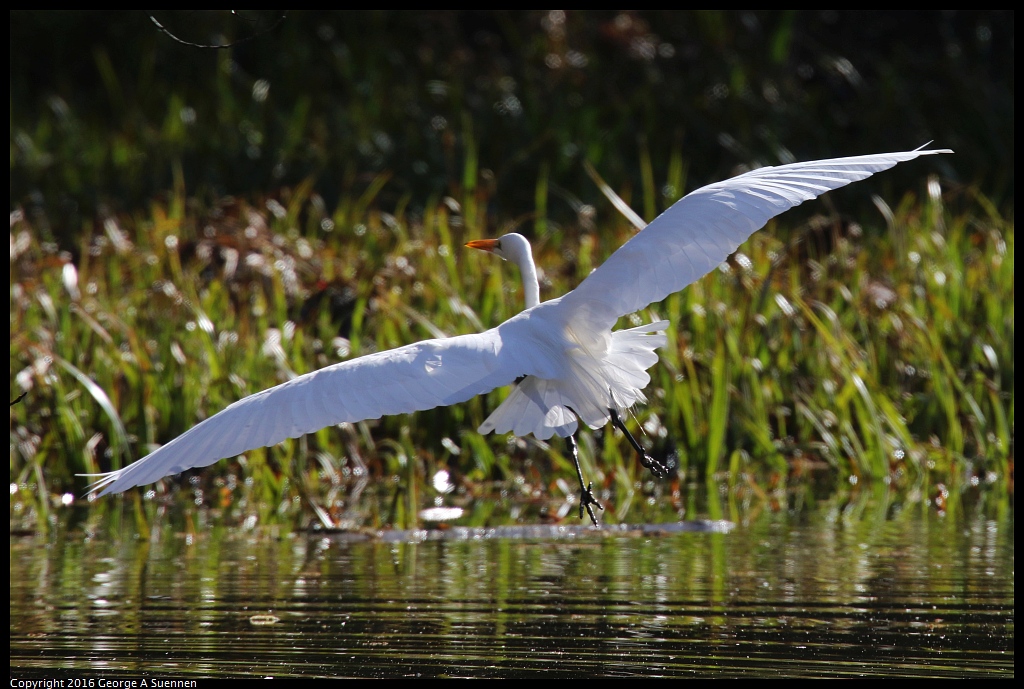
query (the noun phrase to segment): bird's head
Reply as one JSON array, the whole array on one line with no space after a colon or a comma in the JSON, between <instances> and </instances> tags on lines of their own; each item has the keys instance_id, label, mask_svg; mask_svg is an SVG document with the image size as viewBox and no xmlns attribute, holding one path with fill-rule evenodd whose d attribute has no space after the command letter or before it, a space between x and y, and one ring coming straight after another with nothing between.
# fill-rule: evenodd
<instances>
[{"instance_id":1,"label":"bird's head","mask_svg":"<svg viewBox=\"0 0 1024 689\"><path fill-rule=\"evenodd\" d=\"M518 263L522 257L531 256L531 246L528 240L518 233L509 233L497 239L483 239L470 241L465 246L489 252L505 260L509 260Z\"/></svg>"}]
</instances>

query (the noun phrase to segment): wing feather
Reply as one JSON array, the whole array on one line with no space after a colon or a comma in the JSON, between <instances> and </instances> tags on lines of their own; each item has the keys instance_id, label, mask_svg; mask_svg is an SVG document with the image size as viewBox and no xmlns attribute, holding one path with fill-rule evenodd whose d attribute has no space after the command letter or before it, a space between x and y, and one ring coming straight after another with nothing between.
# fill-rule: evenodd
<instances>
[{"instance_id":1,"label":"wing feather","mask_svg":"<svg viewBox=\"0 0 1024 689\"><path fill-rule=\"evenodd\" d=\"M392 350L372 354L321 369L238 401L128 467L100 476L89 492L116 493L190 468L207 466L221 459L313 432L329 425L379 418L384 415L407 413L460 402L513 381L520 373L515 354L502 347L502 334L498 328L483 333L425 341Z\"/></svg>"},{"instance_id":2,"label":"wing feather","mask_svg":"<svg viewBox=\"0 0 1024 689\"><path fill-rule=\"evenodd\" d=\"M610 328L620 316L627 315L682 289L715 268L745 240L774 216L822 194L919 156L952 152L944 149L889 153L813 161L758 169L696 190L679 201L627 242L562 300L564 304L590 321Z\"/></svg>"}]
</instances>

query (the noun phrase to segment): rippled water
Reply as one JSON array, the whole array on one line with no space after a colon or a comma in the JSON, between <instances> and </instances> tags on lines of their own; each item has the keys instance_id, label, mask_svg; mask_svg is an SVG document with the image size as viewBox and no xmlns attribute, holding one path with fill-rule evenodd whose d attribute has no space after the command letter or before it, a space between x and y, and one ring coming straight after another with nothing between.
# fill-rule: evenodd
<instances>
[{"instance_id":1,"label":"rippled water","mask_svg":"<svg viewBox=\"0 0 1024 689\"><path fill-rule=\"evenodd\" d=\"M189 536L157 528L146 539L58 527L50 538L11 535L11 678L174 678L222 675L558 677L602 676L1014 676L1014 556L1012 512L1002 520L941 517L923 507L911 514L851 517L836 508L809 517L767 512L730 530L714 524L710 532L556 530L453 531L436 538L415 531L387 539L355 539L341 535L272 535L221 529Z\"/></svg>"}]
</instances>

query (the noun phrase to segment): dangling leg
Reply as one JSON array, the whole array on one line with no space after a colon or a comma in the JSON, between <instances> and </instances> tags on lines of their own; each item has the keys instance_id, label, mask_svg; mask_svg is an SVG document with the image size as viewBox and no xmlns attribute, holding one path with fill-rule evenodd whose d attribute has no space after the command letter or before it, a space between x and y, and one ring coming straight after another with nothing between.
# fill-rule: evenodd
<instances>
[{"instance_id":1,"label":"dangling leg","mask_svg":"<svg viewBox=\"0 0 1024 689\"><path fill-rule=\"evenodd\" d=\"M592 483L585 485L578 456L578 446L573 435L569 435L566 439L570 446L581 490L580 500L579 516L582 520L585 509L595 527L598 523L593 508L595 506L603 511L603 507L594 496L592 492Z\"/></svg>"},{"instance_id":2,"label":"dangling leg","mask_svg":"<svg viewBox=\"0 0 1024 689\"><path fill-rule=\"evenodd\" d=\"M658 478L664 478L668 476L668 468L661 463L653 459L630 433L621 419L616 409L610 407L609 411L611 416L612 423L623 432L630 443L638 454L641 465L651 471L652 475Z\"/></svg>"}]
</instances>

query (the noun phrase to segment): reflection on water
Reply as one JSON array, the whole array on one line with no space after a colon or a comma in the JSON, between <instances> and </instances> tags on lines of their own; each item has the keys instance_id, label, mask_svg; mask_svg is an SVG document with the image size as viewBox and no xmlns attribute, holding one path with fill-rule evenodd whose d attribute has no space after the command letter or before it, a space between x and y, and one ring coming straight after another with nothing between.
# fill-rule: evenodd
<instances>
[{"instance_id":1,"label":"reflection on water","mask_svg":"<svg viewBox=\"0 0 1024 689\"><path fill-rule=\"evenodd\" d=\"M52 537L11 536L11 678L50 677L60 668L78 677L155 678L220 675L435 676L793 676L1014 676L1014 557L1012 512L1001 521L939 517L923 508L915 513L851 520L839 508L810 515L765 514L730 531L597 534L578 530L557 538L512 538L480 532L459 538L399 542L301 534L278 537L221 529L190 536L157 529L147 539L58 528Z\"/></svg>"}]
</instances>

